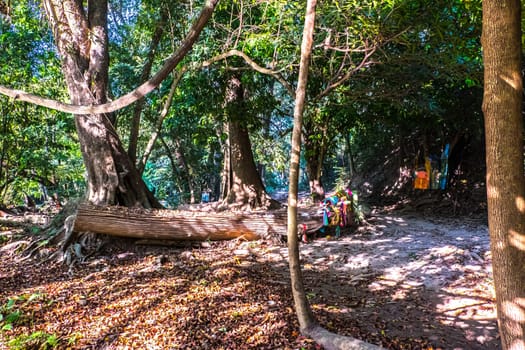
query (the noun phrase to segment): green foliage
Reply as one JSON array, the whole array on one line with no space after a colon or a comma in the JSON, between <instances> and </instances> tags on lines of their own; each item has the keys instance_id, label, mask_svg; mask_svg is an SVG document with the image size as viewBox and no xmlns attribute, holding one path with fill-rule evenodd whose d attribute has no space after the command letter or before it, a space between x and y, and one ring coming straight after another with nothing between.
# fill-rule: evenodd
<instances>
[{"instance_id":1,"label":"green foliage","mask_svg":"<svg viewBox=\"0 0 525 350\"><path fill-rule=\"evenodd\" d=\"M431 141L436 149L464 129L480 140L483 135L480 105L482 78L480 34L481 4L480 0L464 1L387 0L343 1L334 0L319 3L308 87L308 102L304 123L303 138L306 148L303 161L320 161L328 188L349 181L344 140L349 133L356 165L362 169L384 160L392 149L402 149L404 158L417 151L423 138ZM221 170L222 148L225 137L222 126L228 113L224 109L225 85L232 71L240 72L246 93L238 116L249 129L255 158L270 192L286 187L293 99L275 78L253 71L241 58L231 57L201 69L188 71L179 84L155 148L143 176L159 198L172 205L187 201L189 190L217 189ZM44 187L65 197L76 196L84 190L84 168L71 116L17 103L2 97L0 103L0 200L19 203L24 193L39 197ZM220 3L211 22L181 66L201 62L232 49L242 50L261 66L278 72L293 88L296 79L304 14L304 1L245 0ZM119 96L137 87L150 47L151 39L160 21L165 21L164 32L157 48L152 70L156 71L179 44L202 2L173 2L162 0L127 0L110 4L110 32L111 50L110 87L113 95ZM2 22L0 26L0 83L61 100L68 99L49 29L41 23L40 8L33 2L13 2L12 23ZM171 77L144 99L139 146L139 157L155 128L172 82ZM118 131L126 143L134 105L118 112Z\"/></svg>"},{"instance_id":2,"label":"green foliage","mask_svg":"<svg viewBox=\"0 0 525 350\"><path fill-rule=\"evenodd\" d=\"M1 330L11 330L17 324L21 322L24 318L22 315L21 309L25 305L42 299L43 295L39 293L35 293L28 295L23 295L13 298L9 298L5 304L0 307L0 322Z\"/></svg>"},{"instance_id":3,"label":"green foliage","mask_svg":"<svg viewBox=\"0 0 525 350\"><path fill-rule=\"evenodd\" d=\"M3 129L0 135L0 151L3 156L4 162L0 167L0 185L3 190L0 196L7 202L22 202L24 192L37 198L41 197L44 185L49 191L57 192L61 196L77 195L78 191L83 189L83 166L80 151L73 135L74 129L71 119L67 120L62 116L29 106L8 109L9 102L4 99L0 99L0 107L4 112L1 117Z\"/></svg>"},{"instance_id":4,"label":"green foliage","mask_svg":"<svg viewBox=\"0 0 525 350\"><path fill-rule=\"evenodd\" d=\"M146 165L143 176L144 181L150 190L154 191L156 198L160 200L165 207L175 207L184 202L179 192L177 184L174 180L173 171L169 164L169 159L166 157L159 157L153 162L148 162Z\"/></svg>"},{"instance_id":5,"label":"green foliage","mask_svg":"<svg viewBox=\"0 0 525 350\"><path fill-rule=\"evenodd\" d=\"M196 192L195 195L198 199L201 191L208 189L214 189L220 173L221 165L219 160L221 143L221 118L215 117L217 104L207 102L219 97L208 86L206 82L193 88L191 84L200 79L198 73L183 80L174 98L172 107L164 122L162 136L163 142L159 142L163 147L155 151L145 169L144 177L149 184L156 189L157 198L172 206L187 202L190 197L190 180Z\"/></svg>"},{"instance_id":6,"label":"green foliage","mask_svg":"<svg viewBox=\"0 0 525 350\"><path fill-rule=\"evenodd\" d=\"M482 73L480 45L479 41L481 25L480 2L446 1L431 2L412 1L396 3L387 16L378 16L384 38L391 38L385 41L379 55L375 55L370 64L331 95L329 104L331 120L336 126L336 133L352 135L352 147L357 166L362 170L391 161L393 149L401 162L410 163L416 153L426 147L433 152L438 151L460 133L465 132L479 141L482 135L481 91ZM338 164L337 157L328 157L326 166ZM329 153L338 152L332 148ZM332 141L331 146L338 147ZM380 6L390 6L386 3ZM310 128L316 134L315 128Z\"/></svg>"},{"instance_id":7,"label":"green foliage","mask_svg":"<svg viewBox=\"0 0 525 350\"><path fill-rule=\"evenodd\" d=\"M45 350L52 349L56 348L59 344L59 338L55 335L51 334L41 331L37 331L28 335L24 334L18 336L12 339L8 342L9 349L14 350L19 350L34 349Z\"/></svg>"},{"instance_id":8,"label":"green foliage","mask_svg":"<svg viewBox=\"0 0 525 350\"><path fill-rule=\"evenodd\" d=\"M12 330L13 326L20 318L20 310L14 310L15 303L15 299L9 299L5 305L0 308L0 323L2 330Z\"/></svg>"},{"instance_id":9,"label":"green foliage","mask_svg":"<svg viewBox=\"0 0 525 350\"><path fill-rule=\"evenodd\" d=\"M359 196L357 191L356 190L352 190L352 196L353 194L352 203L352 209L354 213L354 219L357 224L361 223L364 221L366 216L369 215L370 211L368 207L364 204L359 201Z\"/></svg>"},{"instance_id":10,"label":"green foliage","mask_svg":"<svg viewBox=\"0 0 525 350\"><path fill-rule=\"evenodd\" d=\"M83 168L79 148L74 135L75 127L72 118L61 113L25 104L16 104L4 97L0 97L0 154L2 161L0 165L0 201L12 203L21 202L25 193L40 198L44 187L61 195L77 195L78 191L71 189L76 186L81 191L83 186ZM60 62L51 48L53 44L51 33L42 25L40 9L31 3L16 2L13 7L12 24L0 26L0 45L5 49L0 54L0 84L16 88L20 87L27 91L52 98L61 99L65 98L66 94L60 71Z\"/></svg>"},{"instance_id":11,"label":"green foliage","mask_svg":"<svg viewBox=\"0 0 525 350\"><path fill-rule=\"evenodd\" d=\"M338 190L345 190L349 186L351 178L347 168L342 166L336 166L333 168L335 176L334 187Z\"/></svg>"}]
</instances>

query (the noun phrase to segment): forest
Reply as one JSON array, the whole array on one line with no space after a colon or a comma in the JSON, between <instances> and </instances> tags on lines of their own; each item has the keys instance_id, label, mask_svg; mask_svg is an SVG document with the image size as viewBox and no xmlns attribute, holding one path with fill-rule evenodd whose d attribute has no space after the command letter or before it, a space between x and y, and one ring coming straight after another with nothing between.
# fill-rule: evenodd
<instances>
[{"instance_id":1,"label":"forest","mask_svg":"<svg viewBox=\"0 0 525 350\"><path fill-rule=\"evenodd\" d=\"M221 0L33 0L0 2L0 349L525 349L525 191L522 3L514 0L361 0Z\"/></svg>"}]
</instances>

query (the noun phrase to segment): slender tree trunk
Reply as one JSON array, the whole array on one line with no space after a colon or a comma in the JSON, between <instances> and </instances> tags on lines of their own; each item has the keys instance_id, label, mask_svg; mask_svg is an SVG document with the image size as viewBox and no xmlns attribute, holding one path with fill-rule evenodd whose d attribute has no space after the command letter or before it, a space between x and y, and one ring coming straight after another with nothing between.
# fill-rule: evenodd
<instances>
[{"instance_id":1,"label":"slender tree trunk","mask_svg":"<svg viewBox=\"0 0 525 350\"><path fill-rule=\"evenodd\" d=\"M308 179L310 192L314 200L322 200L325 196L325 192L322 180L322 170L324 160L326 153L325 139L327 138L327 133L323 132L321 139L314 137L310 137L310 135L306 135L304 144L305 150L306 172Z\"/></svg>"},{"instance_id":2,"label":"slender tree trunk","mask_svg":"<svg viewBox=\"0 0 525 350\"><path fill-rule=\"evenodd\" d=\"M223 167L221 175L221 181L220 200L225 202L231 189L232 176L231 175L231 152L228 122L224 122L223 125L223 132L228 135L222 145L223 155ZM221 139L220 134L218 139Z\"/></svg>"},{"instance_id":3,"label":"slender tree trunk","mask_svg":"<svg viewBox=\"0 0 525 350\"><path fill-rule=\"evenodd\" d=\"M292 136L292 145L289 181L289 190L287 224L287 230L290 276L295 307L302 333L312 338L327 350L343 349L348 350L376 350L381 348L351 337L342 336L330 332L319 326L312 312L305 293L299 255L299 246L297 230L297 209L299 166L301 147L301 134L303 114L306 96L306 89L310 56L312 47L315 16L316 0L308 0L301 50L301 56L294 111L294 122Z\"/></svg>"},{"instance_id":4,"label":"slender tree trunk","mask_svg":"<svg viewBox=\"0 0 525 350\"><path fill-rule=\"evenodd\" d=\"M168 96L164 104L161 112L157 121L156 127L151 136L145 149L141 159L137 167L140 174L142 174L144 170L146 164L157 140L161 132L164 120L168 114L170 108L179 82L183 75L183 71L180 71L173 75L174 77Z\"/></svg>"},{"instance_id":5,"label":"slender tree trunk","mask_svg":"<svg viewBox=\"0 0 525 350\"><path fill-rule=\"evenodd\" d=\"M157 49L163 34L167 19L167 10L162 10L161 18L154 31L147 56L140 78L140 83L144 83L149 79ZM134 106L133 116L131 125L128 149L128 154L132 162L136 164L137 156L137 150L140 127L141 115L143 110L145 99L142 98L136 102Z\"/></svg>"},{"instance_id":6,"label":"slender tree trunk","mask_svg":"<svg viewBox=\"0 0 525 350\"><path fill-rule=\"evenodd\" d=\"M177 158L178 162L184 173L184 178L185 178L190 196L189 199L190 204L193 204L197 201L195 200L194 169L187 160L182 146L179 140L175 140L175 154Z\"/></svg>"},{"instance_id":7,"label":"slender tree trunk","mask_svg":"<svg viewBox=\"0 0 525 350\"><path fill-rule=\"evenodd\" d=\"M354 159L351 142L351 136L348 132L345 136L346 153L348 165L348 174L350 179L353 179L354 175L356 172Z\"/></svg>"},{"instance_id":8,"label":"slender tree trunk","mask_svg":"<svg viewBox=\"0 0 525 350\"><path fill-rule=\"evenodd\" d=\"M318 324L314 317L307 299L304 287L299 255L299 246L297 228L297 208L299 169L301 146L301 134L304 108L305 104L309 64L313 39L313 32L314 28L316 0L308 0L301 50L301 55L298 82L295 96L294 119L292 136L288 202L288 212L287 235L289 258L290 275L295 306L300 326L302 332L306 332Z\"/></svg>"},{"instance_id":9,"label":"slender tree trunk","mask_svg":"<svg viewBox=\"0 0 525 350\"><path fill-rule=\"evenodd\" d=\"M483 32L482 39L485 71L483 108L485 120L487 176L487 194L489 226L499 326L503 349L525 349L525 220L525 184L523 150L524 129L522 115L522 99L523 89L521 71L521 5L519 0L485 0L483 4Z\"/></svg>"},{"instance_id":10,"label":"slender tree trunk","mask_svg":"<svg viewBox=\"0 0 525 350\"><path fill-rule=\"evenodd\" d=\"M190 193L189 201L191 205L195 203L195 188L193 180L194 176L194 172L193 169L186 160L186 158L183 152L179 141L175 141L175 151L172 151L168 144L166 142L163 137L159 137L161 143L166 151L166 154L170 162L172 168L172 172L174 176L182 171L182 174L177 182L181 184L185 181L187 189L180 185L181 193Z\"/></svg>"},{"instance_id":11,"label":"slender tree trunk","mask_svg":"<svg viewBox=\"0 0 525 350\"><path fill-rule=\"evenodd\" d=\"M310 192L313 199L317 201L321 200L325 197L325 193L324 188L321 177L322 175L322 163L320 157L320 155L316 153L317 154L311 154L306 156L306 174L308 178ZM305 147L306 150L306 144Z\"/></svg>"}]
</instances>

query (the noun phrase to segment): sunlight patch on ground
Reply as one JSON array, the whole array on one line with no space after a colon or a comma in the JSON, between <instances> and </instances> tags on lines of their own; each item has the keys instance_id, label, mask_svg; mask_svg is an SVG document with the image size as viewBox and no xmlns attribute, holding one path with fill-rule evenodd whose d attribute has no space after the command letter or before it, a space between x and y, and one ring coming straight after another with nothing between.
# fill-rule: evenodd
<instances>
[{"instance_id":1,"label":"sunlight patch on ground","mask_svg":"<svg viewBox=\"0 0 525 350\"><path fill-rule=\"evenodd\" d=\"M424 294L437 300L429 304L435 313L436 320L451 327L462 329L466 340L481 344L494 340L498 333L495 324L496 314L492 281L491 259L487 226L466 222L458 225L444 221L424 221L413 218L403 218L392 216L386 216L377 219L374 223L375 230L358 235L345 236L338 240L329 240L322 238L301 246L301 259L310 269L322 272L324 268L340 273L350 285L357 285L358 281L364 281L369 291L373 293L389 292L391 302L410 300L416 295ZM322 305L316 305L317 308L327 308Z\"/></svg>"},{"instance_id":2,"label":"sunlight patch on ground","mask_svg":"<svg viewBox=\"0 0 525 350\"><path fill-rule=\"evenodd\" d=\"M294 314L288 293L289 278L286 245L271 245L261 242L232 242L227 249L225 244L213 249L175 249L161 255L124 252L113 256L101 257L79 266L63 282L33 284L31 288L16 288L17 293L33 293L37 290L44 296L37 306L31 308L48 333L78 338L77 343L84 347L99 348L111 344L120 349L144 348L159 349L167 343L179 348L218 348L219 342L228 341L228 345L243 344L248 347L299 348ZM323 324L341 329L357 330L354 320L362 321L364 332L375 331L385 337L415 335L430 341L449 341L452 334L458 349L480 349L477 344L485 344L484 349L495 349L496 326L487 232L482 226L467 225L463 219L452 222L389 216L388 219L371 218L383 226L364 226L363 230L335 239L319 238L307 244L300 244L301 264L306 271L305 280L312 307ZM283 334L290 339L278 345L272 339ZM29 325L21 325L21 332L30 330ZM0 276L6 279L9 274L3 270ZM338 324L339 319L350 323Z\"/></svg>"}]
</instances>

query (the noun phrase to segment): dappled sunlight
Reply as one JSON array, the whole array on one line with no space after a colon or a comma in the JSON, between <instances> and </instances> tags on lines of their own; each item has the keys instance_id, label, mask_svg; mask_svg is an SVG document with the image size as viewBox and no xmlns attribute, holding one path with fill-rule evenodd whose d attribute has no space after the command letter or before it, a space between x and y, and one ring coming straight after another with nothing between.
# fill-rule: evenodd
<instances>
[{"instance_id":1,"label":"dappled sunlight","mask_svg":"<svg viewBox=\"0 0 525 350\"><path fill-rule=\"evenodd\" d=\"M277 348L286 347L304 347L300 340L296 342L292 334L297 325L292 308L285 306L288 301L282 298L289 293L281 291L288 283L281 284L282 275L260 281L260 264L232 254L232 250L219 248L211 250L165 250L167 255L124 253L96 259L54 282L31 285L12 291L13 295L40 293L39 305L28 305L24 312L32 312L34 326L45 325L45 331L51 334L63 335L64 339L70 339L77 348L141 348L162 349L167 344L176 348L219 348L219 344L227 348L242 343L249 347L257 347L272 344ZM33 325L18 325L16 330L30 332ZM266 277L275 273L266 266Z\"/></svg>"},{"instance_id":2,"label":"dappled sunlight","mask_svg":"<svg viewBox=\"0 0 525 350\"><path fill-rule=\"evenodd\" d=\"M382 193L389 196L394 194L394 193L413 181L412 174L413 170L409 167L405 166L398 168L398 172L399 176L391 186L384 187Z\"/></svg>"},{"instance_id":3,"label":"dappled sunlight","mask_svg":"<svg viewBox=\"0 0 525 350\"><path fill-rule=\"evenodd\" d=\"M430 327L429 336L437 341L433 328L440 324L454 330L456 338L461 335L469 345L463 349L494 349L498 347L484 344L498 344L498 331L496 321L488 229L485 224L464 221L459 224L442 220L423 221L415 217L401 217L388 215L372 218L373 225L359 234L344 236L339 240L321 239L301 246L301 259L307 272L317 274L328 273L347 289L353 290L344 304L330 299L330 294L312 297L314 309L335 315L347 315L351 318L364 319L378 313L385 324L382 331L397 334L410 334L410 328L421 330L427 322L436 324ZM402 317L404 330L396 325L398 317ZM318 285L314 276L310 283ZM382 310L373 311L376 306ZM417 319L418 315L426 320ZM442 341L447 344L446 336ZM355 296L358 290L360 297ZM407 317L413 321L405 321Z\"/></svg>"},{"instance_id":4,"label":"dappled sunlight","mask_svg":"<svg viewBox=\"0 0 525 350\"><path fill-rule=\"evenodd\" d=\"M497 187L489 184L491 184L491 178L492 176L490 172L487 172L487 198L495 199L499 198L499 192Z\"/></svg>"},{"instance_id":5,"label":"dappled sunlight","mask_svg":"<svg viewBox=\"0 0 525 350\"><path fill-rule=\"evenodd\" d=\"M517 196L516 199L516 206L518 210L520 213L525 214L525 198L520 196Z\"/></svg>"},{"instance_id":6,"label":"dappled sunlight","mask_svg":"<svg viewBox=\"0 0 525 350\"><path fill-rule=\"evenodd\" d=\"M525 322L525 313L522 306L513 301L513 302L505 300L502 303L501 309L506 318L519 323Z\"/></svg>"},{"instance_id":7,"label":"dappled sunlight","mask_svg":"<svg viewBox=\"0 0 525 350\"><path fill-rule=\"evenodd\" d=\"M441 302L436 305L436 310L440 315L441 322L449 325L453 325L461 320L495 321L497 316L495 307L493 304L493 299L487 299L486 294L487 290L474 289L462 290L459 288L453 288L445 287L440 295ZM486 283L479 283L487 288L493 289Z\"/></svg>"},{"instance_id":8,"label":"dappled sunlight","mask_svg":"<svg viewBox=\"0 0 525 350\"><path fill-rule=\"evenodd\" d=\"M385 216L384 219L387 224L396 223L400 224L400 226L406 226L407 224L406 220L404 218L400 217L389 216Z\"/></svg>"},{"instance_id":9,"label":"dappled sunlight","mask_svg":"<svg viewBox=\"0 0 525 350\"><path fill-rule=\"evenodd\" d=\"M510 231L509 229L509 243L516 248L520 250L525 250L525 237L523 233L520 233L515 231L511 229Z\"/></svg>"},{"instance_id":10,"label":"dappled sunlight","mask_svg":"<svg viewBox=\"0 0 525 350\"><path fill-rule=\"evenodd\" d=\"M400 217L388 216L383 216L379 221L375 223L376 227L383 229L388 227L389 225L394 224L401 226L405 226L407 225L404 218Z\"/></svg>"},{"instance_id":11,"label":"dappled sunlight","mask_svg":"<svg viewBox=\"0 0 525 350\"><path fill-rule=\"evenodd\" d=\"M522 79L521 74L517 74L516 72L509 69L510 75L505 72L500 72L499 76L497 77L505 82L513 89L521 92L522 87L521 80Z\"/></svg>"},{"instance_id":12,"label":"dappled sunlight","mask_svg":"<svg viewBox=\"0 0 525 350\"><path fill-rule=\"evenodd\" d=\"M167 248L163 253L151 254L130 250L100 256L73 269L69 275L42 283L34 283L12 290L10 294L39 292L45 297L41 308L35 317L52 334L77 334L76 345L98 347L110 344L117 348L134 347L140 345L155 348L167 343L184 348L194 348L206 344L210 346L229 341L254 347L270 344L279 338L290 348L310 348L301 340L290 294L287 247L263 241L202 242L195 248ZM335 332L368 340L377 344L411 344L412 348L447 348L444 344L466 344L464 349L498 349L497 329L493 299L488 232L485 225L463 221L459 223L388 215L368 218L373 225L364 226L340 238L324 237L299 246L307 297L320 324ZM276 344L274 348L288 348Z\"/></svg>"},{"instance_id":13,"label":"dappled sunlight","mask_svg":"<svg viewBox=\"0 0 525 350\"><path fill-rule=\"evenodd\" d=\"M524 341L520 339L515 339L517 340L513 340L512 345L511 343L508 349L509 350L521 350L525 349L525 343Z\"/></svg>"},{"instance_id":14,"label":"dappled sunlight","mask_svg":"<svg viewBox=\"0 0 525 350\"><path fill-rule=\"evenodd\" d=\"M410 261L406 264L402 266L387 267L384 271L383 280L377 282L375 288L381 285L383 281L392 281L396 283L404 282L414 286L419 286L423 285L427 288L436 288L445 283L447 279L451 280L462 273L463 269L463 265L456 263L463 258L465 251L450 245L445 245L441 247L430 248L422 255L413 254L409 256Z\"/></svg>"}]
</instances>

